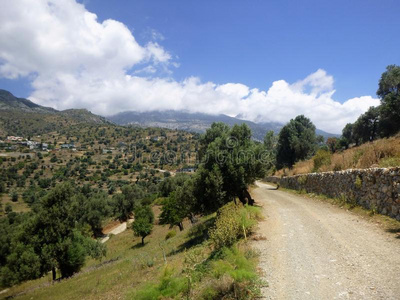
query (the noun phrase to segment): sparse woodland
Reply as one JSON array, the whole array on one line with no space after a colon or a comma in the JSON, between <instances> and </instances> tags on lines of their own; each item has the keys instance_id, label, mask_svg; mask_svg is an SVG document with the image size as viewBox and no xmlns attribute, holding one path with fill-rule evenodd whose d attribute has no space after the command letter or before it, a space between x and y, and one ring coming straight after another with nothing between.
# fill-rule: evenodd
<instances>
[{"instance_id":1,"label":"sparse woodland","mask_svg":"<svg viewBox=\"0 0 400 300\"><path fill-rule=\"evenodd\" d=\"M249 190L254 181L270 174L285 175L376 166L395 166L400 164L399 140L400 120L400 67L389 66L379 82L378 95L381 99L381 105L366 112L356 122L345 127L340 138L330 138L326 141L315 133L316 128L309 118L301 115L289 121L277 135L268 131L263 143L253 141L250 128L243 124L230 127L222 123L215 123L202 135L156 128L125 127L102 123L96 124L79 123L38 128L35 124L43 121L26 119L21 123L15 124L10 120L3 120L6 130L18 126L32 126L36 131L20 130L21 134L29 133L29 140L49 144L48 151L31 151L15 143L5 142L1 144L0 171L0 283L2 287L11 287L8 296L19 294L23 297L31 297L30 288L40 299L66 293L71 300L87 296L80 281L94 290L88 297L94 299L124 297L130 299L256 299L263 283L259 281L256 269L257 255L248 248L246 241L261 217ZM132 220L128 230L104 244L98 239L104 236L104 228L114 222L126 222ZM44 283L55 280L60 282L50 287L44 287ZM113 280L109 273L118 277L118 283L112 284ZM95 277L98 284L90 282Z\"/></svg>"}]
</instances>

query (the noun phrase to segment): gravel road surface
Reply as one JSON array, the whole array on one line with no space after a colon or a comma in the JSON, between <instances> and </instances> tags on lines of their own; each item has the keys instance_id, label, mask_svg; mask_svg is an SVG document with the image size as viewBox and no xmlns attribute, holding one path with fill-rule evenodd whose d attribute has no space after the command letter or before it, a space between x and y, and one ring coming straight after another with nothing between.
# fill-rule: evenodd
<instances>
[{"instance_id":1,"label":"gravel road surface","mask_svg":"<svg viewBox=\"0 0 400 300\"><path fill-rule=\"evenodd\" d=\"M377 225L345 210L319 200L305 197L278 190L274 190L273 186L258 182L258 188L254 189L252 194L258 205L262 206L265 219L259 224L258 235L266 238L254 242L254 248L260 251L260 267L269 286L263 289L263 299L319 299L400 299L400 240L394 235L386 232Z\"/></svg>"}]
</instances>

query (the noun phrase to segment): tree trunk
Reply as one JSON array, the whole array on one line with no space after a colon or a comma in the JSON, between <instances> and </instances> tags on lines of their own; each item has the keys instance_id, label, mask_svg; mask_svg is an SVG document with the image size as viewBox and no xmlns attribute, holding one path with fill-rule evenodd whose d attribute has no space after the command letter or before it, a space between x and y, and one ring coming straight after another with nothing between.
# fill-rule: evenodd
<instances>
[{"instance_id":1,"label":"tree trunk","mask_svg":"<svg viewBox=\"0 0 400 300\"><path fill-rule=\"evenodd\" d=\"M190 213L189 215L189 219L191 223L192 224L198 223L197 222L198 220L197 219L193 213Z\"/></svg>"},{"instance_id":2,"label":"tree trunk","mask_svg":"<svg viewBox=\"0 0 400 300\"><path fill-rule=\"evenodd\" d=\"M52 276L54 282L56 279L56 270L53 266L52 271Z\"/></svg>"},{"instance_id":3,"label":"tree trunk","mask_svg":"<svg viewBox=\"0 0 400 300\"><path fill-rule=\"evenodd\" d=\"M178 224L180 231L183 231L184 230L183 223L181 222Z\"/></svg>"},{"instance_id":4,"label":"tree trunk","mask_svg":"<svg viewBox=\"0 0 400 300\"><path fill-rule=\"evenodd\" d=\"M142 244L144 247L144 238L146 237L142 237Z\"/></svg>"}]
</instances>

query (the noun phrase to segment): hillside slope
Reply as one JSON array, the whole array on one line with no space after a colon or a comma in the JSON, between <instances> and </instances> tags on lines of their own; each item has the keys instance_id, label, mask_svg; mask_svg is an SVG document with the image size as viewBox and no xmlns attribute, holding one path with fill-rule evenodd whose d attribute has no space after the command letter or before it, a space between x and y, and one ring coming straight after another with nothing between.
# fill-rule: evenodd
<instances>
[{"instance_id":1,"label":"hillside slope","mask_svg":"<svg viewBox=\"0 0 400 300\"><path fill-rule=\"evenodd\" d=\"M315 169L314 161L315 157L305 161L301 161L295 164L291 170L287 169L279 170L275 175L279 176L284 174L289 175L303 174L315 172L319 172L336 171L357 168L362 169L374 167L393 167L400 166L400 135L399 135L385 139L381 139L342 151L327 155L322 164L319 168Z\"/></svg>"},{"instance_id":2,"label":"hillside slope","mask_svg":"<svg viewBox=\"0 0 400 300\"><path fill-rule=\"evenodd\" d=\"M13 135L19 135L24 136L41 134L78 124L106 124L111 123L103 117L95 115L85 109L71 109L63 111L58 111L52 108L44 107L34 103L28 99L18 98L9 92L4 90L0 90L0 136Z\"/></svg>"}]
</instances>

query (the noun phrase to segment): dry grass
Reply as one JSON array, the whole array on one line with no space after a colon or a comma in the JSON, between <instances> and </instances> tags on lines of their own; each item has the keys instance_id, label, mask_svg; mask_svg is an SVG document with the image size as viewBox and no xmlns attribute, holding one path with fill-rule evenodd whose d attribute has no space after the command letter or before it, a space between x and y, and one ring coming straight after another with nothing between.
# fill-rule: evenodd
<instances>
[{"instance_id":1,"label":"dry grass","mask_svg":"<svg viewBox=\"0 0 400 300\"><path fill-rule=\"evenodd\" d=\"M356 147L351 148L347 150L333 154L331 158L331 162L329 165L325 165L319 168L319 172L336 171L357 168L362 169L374 167L391 167L400 166L400 135L386 139L382 139ZM292 175L310 173L313 171L314 165L313 159L296 163L292 169L284 169L280 170L275 173L276 176L287 175Z\"/></svg>"},{"instance_id":2,"label":"dry grass","mask_svg":"<svg viewBox=\"0 0 400 300\"><path fill-rule=\"evenodd\" d=\"M191 246L187 233L191 226L189 221L184 221L185 231L177 231L177 235L165 242L165 236L170 229L166 226L155 225L152 234L145 239L145 247L141 245L140 238L134 237L132 230L128 230L111 238L107 243L107 255L101 262L89 259L81 272L74 277L52 284L50 273L42 278L26 282L12 287L5 293L0 295L0 299L11 297L18 299L89 299L127 299L132 292L139 286L147 282L151 282L157 279L161 270L164 266L163 251L159 244L164 248L169 266L181 270L184 259L185 249ZM155 207L155 214L158 215L159 211ZM206 218L202 221L210 219Z\"/></svg>"}]
</instances>

